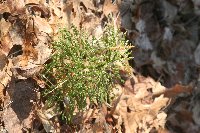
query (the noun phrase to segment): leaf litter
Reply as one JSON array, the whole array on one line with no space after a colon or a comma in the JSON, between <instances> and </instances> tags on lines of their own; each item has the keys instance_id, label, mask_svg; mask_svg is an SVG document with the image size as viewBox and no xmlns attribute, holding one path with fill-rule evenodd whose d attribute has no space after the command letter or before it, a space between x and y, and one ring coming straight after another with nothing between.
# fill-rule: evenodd
<instances>
[{"instance_id":1,"label":"leaf litter","mask_svg":"<svg viewBox=\"0 0 200 133\"><path fill-rule=\"evenodd\" d=\"M150 0L142 1L144 0L117 0L112 3L110 0L81 0L75 1L71 0L67 1L53 0L49 1L39 0L35 1L29 0L8 0L6 1L0 1L0 37L0 70L1 126L1 131L16 132L76 132L78 127L79 132L128 132L148 133L158 132L162 133L173 132L177 132L185 133L190 132L197 133L200 128L199 115L199 62L199 2L196 0L160 0L156 1ZM103 28L102 24L108 23L111 15L122 31L126 31L127 39L137 47L131 48L134 59L129 62L133 68L126 69L122 67L121 76L126 79L124 84L117 83L113 89L115 96L114 100L110 104L106 103L100 107L88 104L87 110L74 119L74 124L77 128L62 123L59 120L58 114L54 109L57 105L47 109L40 96L40 90L45 83L36 77L40 72L44 63L48 60L52 52L51 47L51 42L56 36L60 27L64 25L69 28L71 24L84 29L90 34L99 37L103 32ZM82 126L78 123L83 120Z\"/></svg>"}]
</instances>

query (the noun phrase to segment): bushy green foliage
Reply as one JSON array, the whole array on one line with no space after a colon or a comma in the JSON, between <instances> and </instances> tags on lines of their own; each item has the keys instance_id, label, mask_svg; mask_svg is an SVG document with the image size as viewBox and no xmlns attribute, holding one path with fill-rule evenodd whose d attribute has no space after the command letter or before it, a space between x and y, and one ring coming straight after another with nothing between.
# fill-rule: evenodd
<instances>
[{"instance_id":1,"label":"bushy green foliage","mask_svg":"<svg viewBox=\"0 0 200 133\"><path fill-rule=\"evenodd\" d=\"M101 38L97 39L94 37L89 36L84 32L79 31L73 26L70 31L63 29L60 31L60 35L58 39L54 42L53 47L54 52L51 58L51 62L45 66L45 70L43 74L44 79L47 83L47 87L44 93L45 98L46 97L49 104L64 103L65 107L65 111L63 112L68 119L73 115L75 108L81 111L86 107L86 98L89 98L91 103L95 101L99 103L106 101L111 91L113 83L113 79L120 78L119 73L120 68L117 62L123 64L128 58L128 53L122 51L122 49L126 48L127 43L126 42L123 34L116 31L110 26L106 27L104 33Z\"/></svg>"}]
</instances>

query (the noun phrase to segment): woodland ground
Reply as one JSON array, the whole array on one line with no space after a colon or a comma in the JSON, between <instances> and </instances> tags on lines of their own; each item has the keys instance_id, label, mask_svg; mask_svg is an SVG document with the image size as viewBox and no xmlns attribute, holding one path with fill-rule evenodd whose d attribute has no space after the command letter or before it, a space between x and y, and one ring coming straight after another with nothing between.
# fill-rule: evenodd
<instances>
[{"instance_id":1,"label":"woodland ground","mask_svg":"<svg viewBox=\"0 0 200 133\"><path fill-rule=\"evenodd\" d=\"M150 133L200 133L200 79L199 75L200 55L200 8L200 2L196 0L117 0L112 2L109 0L6 0L0 0L0 89L1 107L0 114L1 132L17 133L24 132L32 132L36 133L51 132L79 132L88 133L92 132L119 133ZM65 26L69 28L72 24L87 31L91 35L97 37L101 36L104 30L103 28L105 24L111 22L112 18L114 27L118 27L122 32L126 33L126 39L135 47L129 49L134 59L129 61L131 68L131 75L122 67L120 74L125 79L125 84L117 84L112 88L117 97L109 104L104 104L100 107L96 105L88 106L84 112L73 120L73 124L69 125L62 121L54 106L50 108L46 106L45 99L40 95L45 88L45 83L38 76L50 57L52 53L52 41L56 39L59 28Z\"/></svg>"}]
</instances>

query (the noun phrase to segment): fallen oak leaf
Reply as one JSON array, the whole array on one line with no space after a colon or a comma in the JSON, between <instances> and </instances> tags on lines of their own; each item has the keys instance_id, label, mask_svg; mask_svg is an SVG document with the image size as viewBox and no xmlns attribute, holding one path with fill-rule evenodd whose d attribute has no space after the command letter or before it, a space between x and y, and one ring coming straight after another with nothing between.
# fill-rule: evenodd
<instances>
[{"instance_id":1,"label":"fallen oak leaf","mask_svg":"<svg viewBox=\"0 0 200 133\"><path fill-rule=\"evenodd\" d=\"M191 94L193 90L194 86L194 84L192 83L188 84L190 85L185 86L178 84L177 84L171 88L169 89L164 90L153 94L153 97L157 97L163 94L164 94L164 98L165 97L171 98L176 96L182 93L187 93Z\"/></svg>"}]
</instances>

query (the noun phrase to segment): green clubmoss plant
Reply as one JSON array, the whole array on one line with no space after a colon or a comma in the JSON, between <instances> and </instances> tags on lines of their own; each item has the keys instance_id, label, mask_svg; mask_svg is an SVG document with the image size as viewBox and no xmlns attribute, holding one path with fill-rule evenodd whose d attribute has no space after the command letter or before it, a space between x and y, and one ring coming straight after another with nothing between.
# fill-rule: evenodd
<instances>
[{"instance_id":1,"label":"green clubmoss plant","mask_svg":"<svg viewBox=\"0 0 200 133\"><path fill-rule=\"evenodd\" d=\"M88 97L91 103L96 102L100 104L107 101L109 96L112 92L113 80L120 79L119 70L120 68L119 63L123 65L128 59L128 47L123 34L116 30L111 26L107 26L104 31L103 35L98 39L92 36L88 36L85 32L77 30L73 25L71 30L64 29L60 30L59 37L53 44L53 53L51 58L51 62L45 65L45 69L42 76L46 82L47 86L44 92L43 96L47 98L48 103L51 105L58 103L64 103L64 111L59 108L63 115L70 121L74 114L74 110L83 111L86 106L86 100Z\"/></svg>"}]
</instances>

